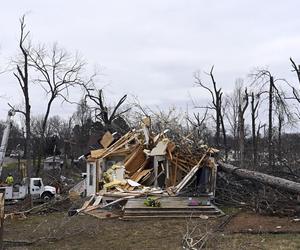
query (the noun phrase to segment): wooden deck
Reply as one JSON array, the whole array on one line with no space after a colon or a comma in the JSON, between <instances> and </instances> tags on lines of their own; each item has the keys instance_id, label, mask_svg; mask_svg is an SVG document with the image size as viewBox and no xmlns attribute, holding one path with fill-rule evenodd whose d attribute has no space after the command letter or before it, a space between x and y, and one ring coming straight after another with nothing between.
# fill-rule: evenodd
<instances>
[{"instance_id":1,"label":"wooden deck","mask_svg":"<svg viewBox=\"0 0 300 250\"><path fill-rule=\"evenodd\" d=\"M155 217L160 218L175 218L194 217L192 218L200 217L200 215L206 215L209 217L216 217L221 215L224 213L212 204L206 205L190 206L188 205L189 201L189 197L161 197L159 200L162 206L158 207L149 207L144 204L145 198L130 199L127 203L124 208L124 219L135 218L151 218ZM201 202L201 204L205 204L206 198L202 198L192 198Z\"/></svg>"}]
</instances>

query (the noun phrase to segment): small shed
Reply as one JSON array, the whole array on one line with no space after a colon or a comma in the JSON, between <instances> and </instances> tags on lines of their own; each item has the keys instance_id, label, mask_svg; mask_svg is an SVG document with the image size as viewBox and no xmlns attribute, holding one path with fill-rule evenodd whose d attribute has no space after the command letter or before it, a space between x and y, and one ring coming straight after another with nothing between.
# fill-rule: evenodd
<instances>
[{"instance_id":1,"label":"small shed","mask_svg":"<svg viewBox=\"0 0 300 250\"><path fill-rule=\"evenodd\" d=\"M61 156L49 156L51 157L47 157L44 161L44 170L50 170L57 169L61 169L61 168L63 165L63 160L59 157Z\"/></svg>"}]
</instances>

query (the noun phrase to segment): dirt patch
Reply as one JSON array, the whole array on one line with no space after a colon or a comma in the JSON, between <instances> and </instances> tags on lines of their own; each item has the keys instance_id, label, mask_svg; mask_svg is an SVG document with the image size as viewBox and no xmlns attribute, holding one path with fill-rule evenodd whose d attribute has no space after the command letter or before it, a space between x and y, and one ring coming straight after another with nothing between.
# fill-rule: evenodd
<instances>
[{"instance_id":1,"label":"dirt patch","mask_svg":"<svg viewBox=\"0 0 300 250\"><path fill-rule=\"evenodd\" d=\"M210 242L210 246L206 249L221 250L229 249L232 250L260 250L258 249L265 250L296 250L300 249L300 234L261 234L257 235L249 234L224 234L214 239L214 243Z\"/></svg>"},{"instance_id":2,"label":"dirt patch","mask_svg":"<svg viewBox=\"0 0 300 250\"><path fill-rule=\"evenodd\" d=\"M181 249L181 240L186 229L186 219L151 219L143 220L125 221L118 219L108 219L102 220L86 215L82 215L69 217L62 213L54 213L46 216L36 215L23 220L5 221L5 228L4 237L6 240L23 241L35 241L34 244L26 246L29 249L51 249L55 248L60 249L151 249ZM215 220L210 220L206 222L208 227L213 225L218 222ZM200 223L204 220L198 219ZM36 241L38 239L42 240Z\"/></svg>"},{"instance_id":3,"label":"dirt patch","mask_svg":"<svg viewBox=\"0 0 300 250\"><path fill-rule=\"evenodd\" d=\"M86 215L81 215L70 217L65 213L52 213L45 215L36 215L30 216L26 219L10 220L6 220L4 226L4 237L7 249L99 249L182 249L182 240L183 236L187 230L187 222L191 223L190 219L150 219L127 221L112 218L108 219L98 219L94 217ZM207 249L300 249L300 234L259 234L257 235L245 233L239 234L234 232L247 230L249 227L254 229L260 227L266 230L275 229L280 224L284 229L295 230L295 232L300 229L300 222L291 222L291 218L284 218L260 216L250 212L242 212L232 219L222 232L216 232L207 245ZM227 218L226 217L206 220L200 219L193 219L192 223L199 226L202 231L214 228ZM16 244L8 244L8 241L18 241L22 243L16 248Z\"/></svg>"},{"instance_id":4,"label":"dirt patch","mask_svg":"<svg viewBox=\"0 0 300 250\"><path fill-rule=\"evenodd\" d=\"M288 217L266 216L260 215L253 212L242 212L235 216L231 221L226 227L225 230L230 233L246 232L253 233L263 232L274 233L280 233L291 232L300 233L300 221L296 222L294 221L295 217Z\"/></svg>"}]
</instances>

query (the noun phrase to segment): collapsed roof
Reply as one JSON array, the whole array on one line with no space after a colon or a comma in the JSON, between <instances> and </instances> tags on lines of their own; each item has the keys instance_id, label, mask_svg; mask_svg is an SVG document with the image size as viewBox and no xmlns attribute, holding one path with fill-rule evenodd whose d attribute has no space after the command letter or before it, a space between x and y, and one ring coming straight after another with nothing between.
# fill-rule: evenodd
<instances>
[{"instance_id":1,"label":"collapsed roof","mask_svg":"<svg viewBox=\"0 0 300 250\"><path fill-rule=\"evenodd\" d=\"M127 133L120 138L116 140L110 132L106 132L100 141L103 148L95 150L91 150L88 156L88 162L96 161L100 159L105 160L117 157L121 161L116 164L124 166L127 179L146 186L151 186L163 188L170 193L178 194L193 178L199 171L198 170L204 168L214 170L209 172L216 172L216 165L213 157L219 150L204 145L196 146L190 143L188 137L182 137L182 140L176 143L167 137L168 131L166 131L156 134L151 131L150 123L150 118L148 117L142 120L140 130L134 130ZM204 180L206 187L210 193L214 191L214 174L209 174ZM127 181L127 184L112 186L119 189L132 190L139 186L133 184ZM101 166L102 171L108 171L108 166ZM198 185L200 179L205 177L198 174L197 179Z\"/></svg>"}]
</instances>

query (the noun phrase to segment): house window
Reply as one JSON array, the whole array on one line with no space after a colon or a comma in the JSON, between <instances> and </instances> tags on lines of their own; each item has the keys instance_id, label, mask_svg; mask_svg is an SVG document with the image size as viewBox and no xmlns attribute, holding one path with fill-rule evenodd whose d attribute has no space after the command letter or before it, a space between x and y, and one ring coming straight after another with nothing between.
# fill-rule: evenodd
<instances>
[{"instance_id":1,"label":"house window","mask_svg":"<svg viewBox=\"0 0 300 250\"><path fill-rule=\"evenodd\" d=\"M93 177L94 179L93 172L93 164L90 164L89 167L89 185L92 186L93 186Z\"/></svg>"}]
</instances>

